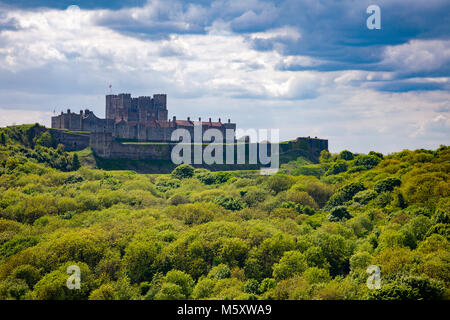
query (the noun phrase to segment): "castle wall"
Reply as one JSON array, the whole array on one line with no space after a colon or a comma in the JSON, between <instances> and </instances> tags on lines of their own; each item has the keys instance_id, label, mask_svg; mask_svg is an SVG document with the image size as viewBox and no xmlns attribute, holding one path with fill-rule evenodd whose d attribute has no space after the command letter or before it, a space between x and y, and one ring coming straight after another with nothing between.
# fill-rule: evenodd
<instances>
[{"instance_id":1,"label":"castle wall","mask_svg":"<svg viewBox=\"0 0 450 320\"><path fill-rule=\"evenodd\" d=\"M211 118L206 122L186 120L177 120L174 116L172 121L168 121L167 98L166 94L156 94L151 97L144 97L132 98L130 94L106 95L106 119L97 118L90 110L82 111L78 114L68 111L52 118L52 129L66 129L73 131L87 131L91 134L76 133L59 130L53 130L52 133L59 143L63 143L68 151L84 149L90 145L98 156L104 158L122 158L138 160L170 160L171 149L175 144L135 144L121 143L115 139L122 140L160 142L171 142L173 132L178 129L185 129L190 133L192 141L195 137L194 133L195 125L202 124L202 135L209 129L215 129L220 131L226 140L226 129L236 130L236 124L229 121L223 124L220 119L216 122L212 122ZM280 154L299 150L317 159L322 150L328 150L328 140L307 137L309 138L298 138L294 141L280 144ZM259 149L259 144L255 147Z\"/></svg>"},{"instance_id":2,"label":"castle wall","mask_svg":"<svg viewBox=\"0 0 450 320\"><path fill-rule=\"evenodd\" d=\"M86 148L90 145L90 138L89 134L76 133L68 132L60 130L54 130L50 129L50 133L58 144L63 144L66 151L75 151L82 150Z\"/></svg>"},{"instance_id":3,"label":"castle wall","mask_svg":"<svg viewBox=\"0 0 450 320\"><path fill-rule=\"evenodd\" d=\"M136 160L166 160L170 161L171 147L169 144L142 145L138 144L122 144L114 140L113 139L111 133L91 133L90 144L96 155L105 158L120 158Z\"/></svg>"}]
</instances>

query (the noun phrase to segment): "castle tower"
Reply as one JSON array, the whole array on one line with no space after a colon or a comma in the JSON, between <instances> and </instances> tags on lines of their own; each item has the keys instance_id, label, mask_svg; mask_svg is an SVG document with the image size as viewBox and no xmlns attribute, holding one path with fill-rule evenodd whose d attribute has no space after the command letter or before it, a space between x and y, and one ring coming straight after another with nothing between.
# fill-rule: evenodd
<instances>
[{"instance_id":1,"label":"castle tower","mask_svg":"<svg viewBox=\"0 0 450 320\"><path fill-rule=\"evenodd\" d=\"M106 95L106 119L112 119L110 120L120 121L123 117L123 119L128 120L128 115L131 108L131 94L124 93L117 95Z\"/></svg>"}]
</instances>

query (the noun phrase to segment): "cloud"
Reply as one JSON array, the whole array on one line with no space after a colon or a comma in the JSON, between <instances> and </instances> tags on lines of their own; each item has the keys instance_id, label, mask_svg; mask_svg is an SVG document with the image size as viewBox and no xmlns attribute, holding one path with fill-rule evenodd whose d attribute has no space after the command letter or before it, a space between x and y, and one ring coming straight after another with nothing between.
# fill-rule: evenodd
<instances>
[{"instance_id":1,"label":"cloud","mask_svg":"<svg viewBox=\"0 0 450 320\"><path fill-rule=\"evenodd\" d=\"M31 117L48 124L49 113L69 108L76 110L86 106L102 117L104 110L104 95L108 93L107 84L112 83L114 92L130 92L134 95L146 95L159 92L168 92L170 113L181 117L212 117L231 118L241 127L281 128L281 139L288 139L308 135L329 138L332 151L348 148L360 152L375 150L390 152L408 147L435 147L448 141L448 103L450 99L449 50L450 46L446 26L438 26L446 18L434 15L448 6L445 1L430 0L424 9L418 1L410 1L408 7L397 0L379 2L382 9L382 31L373 33L365 28L365 1L352 2L353 6L341 1L298 1L227 0L182 2L176 0L162 1L152 0L138 6L90 8L82 2L79 10L0 8L0 107L6 115L2 124L29 122Z\"/></svg>"},{"instance_id":2,"label":"cloud","mask_svg":"<svg viewBox=\"0 0 450 320\"><path fill-rule=\"evenodd\" d=\"M0 4L4 4L24 9L39 8L45 8L64 9L72 5L77 5L85 9L97 9L101 8L118 9L125 7L136 7L141 6L145 4L146 0L129 0L125 1L121 0L1 0Z\"/></svg>"}]
</instances>

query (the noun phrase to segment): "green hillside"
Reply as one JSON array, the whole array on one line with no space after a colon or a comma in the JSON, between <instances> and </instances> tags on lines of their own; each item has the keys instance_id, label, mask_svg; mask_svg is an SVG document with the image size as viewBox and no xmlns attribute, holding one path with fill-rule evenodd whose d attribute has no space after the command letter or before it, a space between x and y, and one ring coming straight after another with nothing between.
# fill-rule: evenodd
<instances>
[{"instance_id":1,"label":"green hillside","mask_svg":"<svg viewBox=\"0 0 450 320\"><path fill-rule=\"evenodd\" d=\"M212 171L181 165L169 174L141 174L128 170L101 170L89 150L68 154L36 125L0 128L0 299L404 299L449 299L450 295L450 200L449 193L450 147L443 146L436 150L403 151L388 155L372 152L367 155L356 155L346 150L338 154L322 153L318 165L299 157L283 164L278 175L261 177L257 171ZM67 266L78 265L81 270L81 289L67 289ZM381 288L372 290L366 286L368 265L381 267Z\"/></svg>"}]
</instances>

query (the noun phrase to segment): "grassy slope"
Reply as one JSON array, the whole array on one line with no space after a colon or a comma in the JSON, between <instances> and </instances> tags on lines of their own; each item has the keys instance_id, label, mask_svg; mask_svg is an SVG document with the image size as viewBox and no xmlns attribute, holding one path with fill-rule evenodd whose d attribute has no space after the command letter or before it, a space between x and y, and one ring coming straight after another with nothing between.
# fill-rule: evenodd
<instances>
[{"instance_id":1,"label":"grassy slope","mask_svg":"<svg viewBox=\"0 0 450 320\"><path fill-rule=\"evenodd\" d=\"M30 136L26 127L21 138L6 137L9 144L0 148L0 299L28 298L35 299L105 298L128 299L180 298L251 299L257 298L290 299L426 299L449 298L450 224L450 149L403 151L383 158L363 155L345 161L336 156L321 164L310 164L303 159L287 162L281 170L290 175L260 176L254 171L244 171L211 173L196 169L194 177L180 180L168 175L149 175L126 171L108 171L92 169L93 157L89 149L77 153L85 165L77 171L65 172L49 167L53 162L39 162L31 156L42 151L62 156L51 148L39 150L28 145ZM65 288L66 266L74 263L81 266L85 277L82 291L70 291ZM367 278L366 269L369 264L380 265L382 272L383 288L375 292L368 290L365 284ZM351 216L336 220L343 207ZM399 180L401 185L386 183ZM182 283L187 287L177 288L177 283Z\"/></svg>"}]
</instances>

